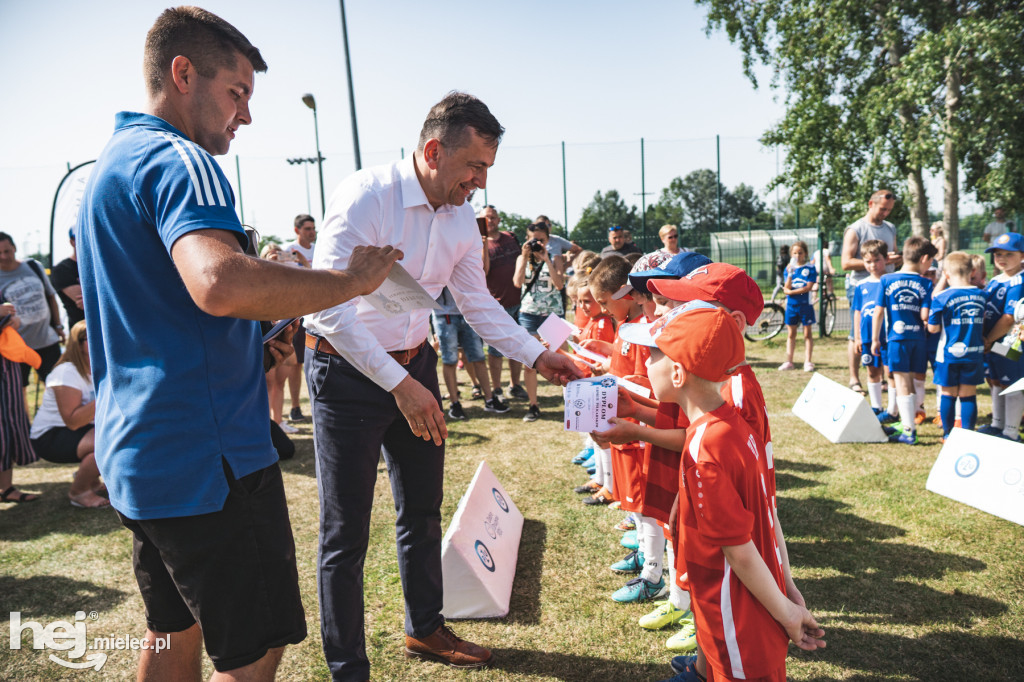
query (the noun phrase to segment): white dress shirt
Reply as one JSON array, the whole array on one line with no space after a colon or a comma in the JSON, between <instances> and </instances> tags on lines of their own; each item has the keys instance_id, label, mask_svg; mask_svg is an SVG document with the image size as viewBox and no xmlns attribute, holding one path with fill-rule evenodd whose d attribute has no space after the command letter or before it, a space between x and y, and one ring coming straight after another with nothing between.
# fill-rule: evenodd
<instances>
[{"instance_id":1,"label":"white dress shirt","mask_svg":"<svg viewBox=\"0 0 1024 682\"><path fill-rule=\"evenodd\" d=\"M312 267L317 268L346 269L353 249L356 245L392 246L404 252L401 264L434 299L448 286L461 312L476 332L505 355L531 366L545 348L514 321L488 292L481 260L481 239L472 208L467 204L458 207L446 204L435 211L429 203L417 176L412 155L404 160L359 171L345 179L332 194L318 239ZM430 311L425 309L388 318L358 297L340 305L305 317L305 325L311 333L325 338L350 363L386 391L392 391L407 375L406 370L386 353L418 347L428 336Z\"/></svg>"}]
</instances>

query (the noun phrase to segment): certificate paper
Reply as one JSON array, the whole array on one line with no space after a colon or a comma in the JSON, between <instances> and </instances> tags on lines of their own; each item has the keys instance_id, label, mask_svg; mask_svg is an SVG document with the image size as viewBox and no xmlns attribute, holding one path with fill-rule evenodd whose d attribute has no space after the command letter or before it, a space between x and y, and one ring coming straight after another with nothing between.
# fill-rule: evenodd
<instances>
[{"instance_id":1,"label":"certificate paper","mask_svg":"<svg viewBox=\"0 0 1024 682\"><path fill-rule=\"evenodd\" d=\"M565 411L565 430L581 432L602 431L609 429L608 419L617 415L617 383L615 377L605 376L572 381L564 389Z\"/></svg>"},{"instance_id":2,"label":"certificate paper","mask_svg":"<svg viewBox=\"0 0 1024 682\"><path fill-rule=\"evenodd\" d=\"M441 309L437 303L414 279L397 261L393 266L388 276L378 289L368 295L361 297L371 306L387 317L393 317L411 312L418 309Z\"/></svg>"},{"instance_id":3,"label":"certificate paper","mask_svg":"<svg viewBox=\"0 0 1024 682\"><path fill-rule=\"evenodd\" d=\"M577 327L554 314L550 314L546 320L539 326L538 333L548 344L549 349L556 350L561 347L572 334L579 334L582 332Z\"/></svg>"},{"instance_id":4,"label":"certificate paper","mask_svg":"<svg viewBox=\"0 0 1024 682\"><path fill-rule=\"evenodd\" d=\"M569 345L576 354L591 361L598 363L603 363L609 360L609 357L587 350L575 342L569 341Z\"/></svg>"}]
</instances>

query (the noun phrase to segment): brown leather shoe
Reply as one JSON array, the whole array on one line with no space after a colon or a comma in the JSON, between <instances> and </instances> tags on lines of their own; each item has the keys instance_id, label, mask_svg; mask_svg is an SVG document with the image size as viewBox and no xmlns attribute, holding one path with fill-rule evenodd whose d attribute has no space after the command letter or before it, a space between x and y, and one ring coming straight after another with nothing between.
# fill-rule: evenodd
<instances>
[{"instance_id":1,"label":"brown leather shoe","mask_svg":"<svg viewBox=\"0 0 1024 682\"><path fill-rule=\"evenodd\" d=\"M452 667L468 669L487 667L493 663L494 657L490 650L459 638L447 625L442 625L432 634L422 639L416 639L407 635L405 642L405 657L441 662Z\"/></svg>"}]
</instances>

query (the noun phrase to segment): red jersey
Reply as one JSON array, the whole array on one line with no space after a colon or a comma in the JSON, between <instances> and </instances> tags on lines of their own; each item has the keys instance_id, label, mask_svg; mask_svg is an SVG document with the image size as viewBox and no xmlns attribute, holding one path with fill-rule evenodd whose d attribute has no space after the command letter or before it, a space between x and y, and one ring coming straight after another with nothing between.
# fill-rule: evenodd
<instances>
[{"instance_id":1,"label":"red jersey","mask_svg":"<svg viewBox=\"0 0 1024 682\"><path fill-rule=\"evenodd\" d=\"M772 509L767 487L768 469L759 438L731 405L727 403L690 424L683 454L679 519L685 540L683 544L699 644L714 669L731 678L751 678L771 675L785 665L789 639L784 629L755 598L732 571L721 548L753 542L780 590L785 593L783 567L775 536Z\"/></svg>"},{"instance_id":2,"label":"red jersey","mask_svg":"<svg viewBox=\"0 0 1024 682\"><path fill-rule=\"evenodd\" d=\"M768 419L766 402L763 393L752 368L745 364L722 387L721 395L726 402L732 405L763 443L769 475L767 479L768 493L773 509L777 507L776 502L776 486L771 433Z\"/></svg>"},{"instance_id":3,"label":"red jersey","mask_svg":"<svg viewBox=\"0 0 1024 682\"><path fill-rule=\"evenodd\" d=\"M643 473L645 444L639 440L621 445L611 444L614 496L620 501L622 510L642 513L644 477ZM647 376L646 362L650 355L649 347L628 343L616 334L610 364L610 374L621 377L636 375L643 377ZM646 319L642 314L629 322L642 322Z\"/></svg>"},{"instance_id":4,"label":"red jersey","mask_svg":"<svg viewBox=\"0 0 1024 682\"><path fill-rule=\"evenodd\" d=\"M599 340L614 344L616 333L616 329L613 318L603 313L593 318L588 318L589 322L583 327L579 336L579 342L582 343L587 340ZM578 360L573 360L577 367L583 374L586 378L592 376L592 368L583 362Z\"/></svg>"},{"instance_id":5,"label":"red jersey","mask_svg":"<svg viewBox=\"0 0 1024 682\"><path fill-rule=\"evenodd\" d=\"M672 505L679 490L679 465L681 453L645 442L644 460L643 507L640 512L664 524L668 524ZM660 402L656 413L654 428L665 430L688 428L689 422L679 405L669 402ZM680 556L681 552L676 552L676 557Z\"/></svg>"}]
</instances>

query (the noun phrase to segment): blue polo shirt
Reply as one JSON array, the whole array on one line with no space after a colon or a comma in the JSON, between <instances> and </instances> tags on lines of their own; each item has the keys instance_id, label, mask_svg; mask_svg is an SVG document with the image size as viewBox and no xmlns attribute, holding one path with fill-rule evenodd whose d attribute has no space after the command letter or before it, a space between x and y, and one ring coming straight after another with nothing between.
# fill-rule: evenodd
<instances>
[{"instance_id":1,"label":"blue polo shirt","mask_svg":"<svg viewBox=\"0 0 1024 682\"><path fill-rule=\"evenodd\" d=\"M98 159L84 192L77 230L77 244L92 370L96 391L96 459L115 509L135 520L197 515L221 510L228 492L224 462L237 478L269 466L278 460L270 440L267 393L262 368L262 345L258 322L207 315L195 305L169 255L175 240L192 231L211 228L229 231L244 245L247 239L234 210L233 190L213 157L168 123L151 115L123 112L117 115L114 135Z\"/></svg>"},{"instance_id":2,"label":"blue polo shirt","mask_svg":"<svg viewBox=\"0 0 1024 682\"><path fill-rule=\"evenodd\" d=\"M873 340L873 316L877 305L878 291L880 287L880 280L865 279L855 285L852 303L852 309L861 311L861 324L860 329L861 341L865 348L862 352L868 353ZM883 316L880 337L880 346L885 349L887 340L885 320Z\"/></svg>"},{"instance_id":3,"label":"blue polo shirt","mask_svg":"<svg viewBox=\"0 0 1024 682\"><path fill-rule=\"evenodd\" d=\"M817 271L813 264L809 263L798 265L791 261L789 266L791 281L790 289L797 289L817 282ZM801 294L787 296L787 303L798 305L809 304L810 298L810 290Z\"/></svg>"},{"instance_id":4,"label":"blue polo shirt","mask_svg":"<svg viewBox=\"0 0 1024 682\"><path fill-rule=\"evenodd\" d=\"M942 291L933 298L928 323L942 327L937 349L936 362L950 364L981 363L984 350L983 325L986 301L984 293L976 287L967 286L950 288Z\"/></svg>"},{"instance_id":5,"label":"blue polo shirt","mask_svg":"<svg viewBox=\"0 0 1024 682\"><path fill-rule=\"evenodd\" d=\"M888 324L888 341L925 341L925 326L921 316L921 309L929 307L933 285L931 281L915 273L899 271L881 276L876 304L885 308Z\"/></svg>"}]
</instances>

